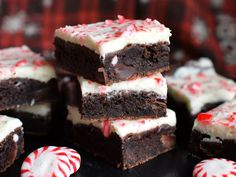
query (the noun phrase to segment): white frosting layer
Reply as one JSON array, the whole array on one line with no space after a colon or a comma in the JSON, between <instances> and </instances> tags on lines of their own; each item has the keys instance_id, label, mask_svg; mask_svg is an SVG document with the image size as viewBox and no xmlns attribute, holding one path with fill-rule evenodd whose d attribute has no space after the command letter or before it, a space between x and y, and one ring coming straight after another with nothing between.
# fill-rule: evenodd
<instances>
[{"instance_id":1,"label":"white frosting layer","mask_svg":"<svg viewBox=\"0 0 236 177\"><path fill-rule=\"evenodd\" d=\"M159 73L157 73L150 76L149 76L138 78L134 80L123 81L116 83L111 84L113 85L108 86L102 85L92 81L84 79L83 77L78 76L78 80L80 84L82 92L82 95L95 94L108 94L112 92L127 91L134 91L141 92L139 91L151 92L151 91L165 98L167 95L167 86L166 79Z\"/></svg>"},{"instance_id":2,"label":"white frosting layer","mask_svg":"<svg viewBox=\"0 0 236 177\"><path fill-rule=\"evenodd\" d=\"M41 104L37 104L32 106L21 106L21 107L14 109L19 112L23 112L30 113L36 115L44 116L48 115L51 111L51 104L49 103L39 103Z\"/></svg>"},{"instance_id":3,"label":"white frosting layer","mask_svg":"<svg viewBox=\"0 0 236 177\"><path fill-rule=\"evenodd\" d=\"M4 80L12 78L26 78L38 80L44 82L46 82L52 78L55 78L56 76L54 68L39 55L33 52L26 46L21 46L23 47L13 47L0 50L0 80Z\"/></svg>"},{"instance_id":4,"label":"white frosting layer","mask_svg":"<svg viewBox=\"0 0 236 177\"><path fill-rule=\"evenodd\" d=\"M111 53L122 49L129 44L153 44L158 42L163 41L169 42L169 38L171 35L170 29L161 24L156 20L147 19L145 20L135 20L125 19L121 16L118 16L118 20L108 20L101 22L85 25L69 26L63 27L65 28L60 28L55 31L55 36L67 41L81 45L86 47L94 51L101 56L105 57L109 53Z\"/></svg>"},{"instance_id":5,"label":"white frosting layer","mask_svg":"<svg viewBox=\"0 0 236 177\"><path fill-rule=\"evenodd\" d=\"M232 100L236 94L236 83L232 80L228 79L217 74L214 69L212 62L207 58L200 58L199 61L190 61L184 66L177 69L173 76L166 76L169 91L170 95L176 99L177 101L186 103L190 113L193 115L199 113L206 104L221 102L228 101Z\"/></svg>"},{"instance_id":6,"label":"white frosting layer","mask_svg":"<svg viewBox=\"0 0 236 177\"><path fill-rule=\"evenodd\" d=\"M69 113L67 119L71 121L74 125L79 124L83 124L87 125L91 124L96 127L100 129L103 133L105 137L106 136L110 134L110 132L114 132L122 138L130 134L137 134L153 129L162 125L166 124L170 126L175 126L176 124L176 117L175 112L169 109L167 109L167 115L168 116L159 118L151 119L144 119L144 118L136 120L128 120L120 119L100 121L93 120L81 119L81 117L79 111L77 107L68 106L68 109Z\"/></svg>"},{"instance_id":7,"label":"white frosting layer","mask_svg":"<svg viewBox=\"0 0 236 177\"><path fill-rule=\"evenodd\" d=\"M221 105L216 108L205 113L200 113L194 123L193 130L196 130L202 133L210 135L213 138L227 139L231 139L236 140L236 99L233 100L225 103Z\"/></svg>"},{"instance_id":8,"label":"white frosting layer","mask_svg":"<svg viewBox=\"0 0 236 177\"><path fill-rule=\"evenodd\" d=\"M0 142L4 140L10 133L14 132L16 128L18 128L22 126L22 122L18 119L10 117L4 115L0 115Z\"/></svg>"}]
</instances>

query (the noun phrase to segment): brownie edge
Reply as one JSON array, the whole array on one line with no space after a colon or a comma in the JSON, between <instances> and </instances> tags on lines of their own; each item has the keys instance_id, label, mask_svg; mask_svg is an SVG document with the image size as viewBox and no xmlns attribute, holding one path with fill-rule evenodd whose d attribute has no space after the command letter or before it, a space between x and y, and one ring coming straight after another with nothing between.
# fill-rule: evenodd
<instances>
[{"instance_id":1,"label":"brownie edge","mask_svg":"<svg viewBox=\"0 0 236 177\"><path fill-rule=\"evenodd\" d=\"M131 168L144 163L151 159L155 158L157 156L174 148L175 144L175 136L174 134L175 128L168 125L163 125L159 127L153 129L139 134L131 134L121 139L117 134L113 133L107 138L102 134L101 130L91 125L78 124L74 126L71 122L67 121L67 132L68 140L81 147L85 150L115 166L124 170Z\"/></svg>"},{"instance_id":2,"label":"brownie edge","mask_svg":"<svg viewBox=\"0 0 236 177\"><path fill-rule=\"evenodd\" d=\"M14 163L15 160L18 159L21 154L24 153L24 141L22 128L17 128L17 129L6 137L0 144L0 173L3 172ZM18 140L16 141L14 141L14 135L16 135L18 136Z\"/></svg>"}]
</instances>

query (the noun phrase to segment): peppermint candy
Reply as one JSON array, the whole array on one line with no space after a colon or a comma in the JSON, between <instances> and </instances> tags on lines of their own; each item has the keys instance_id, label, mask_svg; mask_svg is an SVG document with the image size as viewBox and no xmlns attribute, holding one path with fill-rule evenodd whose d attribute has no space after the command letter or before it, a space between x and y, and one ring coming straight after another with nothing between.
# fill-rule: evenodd
<instances>
[{"instance_id":1,"label":"peppermint candy","mask_svg":"<svg viewBox=\"0 0 236 177\"><path fill-rule=\"evenodd\" d=\"M194 167L193 173L193 177L235 177L236 175L236 162L221 158L212 158L210 159L201 161L201 162Z\"/></svg>"},{"instance_id":2,"label":"peppermint candy","mask_svg":"<svg viewBox=\"0 0 236 177\"><path fill-rule=\"evenodd\" d=\"M27 156L27 157L24 161L21 168L21 177L68 177L79 169L81 161L80 154L79 156L78 152L72 149L66 147L46 146L36 150Z\"/></svg>"}]
</instances>

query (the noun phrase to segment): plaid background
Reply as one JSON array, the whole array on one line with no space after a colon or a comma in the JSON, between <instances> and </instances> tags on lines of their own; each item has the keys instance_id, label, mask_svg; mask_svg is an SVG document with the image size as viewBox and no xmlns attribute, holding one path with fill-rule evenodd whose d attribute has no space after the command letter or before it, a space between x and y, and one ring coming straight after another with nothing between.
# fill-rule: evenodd
<instances>
[{"instance_id":1,"label":"plaid background","mask_svg":"<svg viewBox=\"0 0 236 177\"><path fill-rule=\"evenodd\" d=\"M221 73L231 77L236 78L236 0L142 0L0 0L0 48L25 44L29 45L32 49L41 52L45 55L49 55L53 49L53 33L56 28L67 25L74 25L80 23L87 23L94 22L106 19L114 19L119 14L123 15L127 18L140 18L144 19L148 17L157 19L172 29L173 37L171 38L172 58L172 63L181 63L190 58L196 58L202 56L208 56L213 59L217 69Z\"/></svg>"}]
</instances>

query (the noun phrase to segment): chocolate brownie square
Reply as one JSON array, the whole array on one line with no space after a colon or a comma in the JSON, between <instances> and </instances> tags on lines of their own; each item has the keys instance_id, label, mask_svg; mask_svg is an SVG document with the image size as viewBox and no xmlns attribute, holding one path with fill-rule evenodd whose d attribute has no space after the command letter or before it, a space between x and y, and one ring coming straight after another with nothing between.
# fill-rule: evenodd
<instances>
[{"instance_id":1,"label":"chocolate brownie square","mask_svg":"<svg viewBox=\"0 0 236 177\"><path fill-rule=\"evenodd\" d=\"M68 26L55 30L55 55L59 66L65 69L81 76L85 78L105 85L109 85L113 83L136 78L137 76L141 77L154 72L161 72L169 69L169 37L171 36L170 29L161 24L156 20L147 19L145 20L133 20L119 16L118 20L108 20L96 23L84 25Z\"/></svg>"},{"instance_id":2,"label":"chocolate brownie square","mask_svg":"<svg viewBox=\"0 0 236 177\"><path fill-rule=\"evenodd\" d=\"M24 152L24 147L23 130L21 121L18 119L13 118L2 115L0 115L0 172L4 171L13 164L16 159Z\"/></svg>"},{"instance_id":3,"label":"chocolate brownie square","mask_svg":"<svg viewBox=\"0 0 236 177\"><path fill-rule=\"evenodd\" d=\"M39 55L33 52L26 46L20 47L13 47L0 50L0 110L4 110L10 108L16 107L20 105L32 105L37 102L46 101L51 99L55 96L57 88L56 76L55 73L54 68Z\"/></svg>"},{"instance_id":4,"label":"chocolate brownie square","mask_svg":"<svg viewBox=\"0 0 236 177\"><path fill-rule=\"evenodd\" d=\"M233 100L225 103L207 112L198 114L197 118L195 120L193 128L192 133L190 144L190 149L192 153L195 157L202 158L217 157L229 159L236 161L236 153L235 148L236 150L236 99Z\"/></svg>"},{"instance_id":5,"label":"chocolate brownie square","mask_svg":"<svg viewBox=\"0 0 236 177\"><path fill-rule=\"evenodd\" d=\"M18 118L23 122L24 126L24 132L25 134L38 135L47 135L50 131L52 127L52 108L52 103L48 102L44 103L39 103L32 106L21 106L18 108L10 109L2 111L0 113L1 114L13 117L17 117Z\"/></svg>"},{"instance_id":6,"label":"chocolate brownie square","mask_svg":"<svg viewBox=\"0 0 236 177\"><path fill-rule=\"evenodd\" d=\"M187 62L184 66L180 67L175 71L173 75L166 77L168 85L168 107L176 111L177 116L178 120L177 127L177 135L181 136L180 141L189 140L190 135L194 120L197 114L201 112L207 111L221 104L226 101L229 101L235 98L236 92L236 83L232 80L224 77L216 73L213 64L210 59L206 58L200 58L199 60Z\"/></svg>"},{"instance_id":7,"label":"chocolate brownie square","mask_svg":"<svg viewBox=\"0 0 236 177\"><path fill-rule=\"evenodd\" d=\"M128 169L144 163L152 159L165 152L169 151L175 147L175 134L174 136L176 121L175 113L169 109L167 112L167 116L165 117L148 119L130 120L119 119L98 121L94 120L87 120L81 119L77 108L75 107L68 106L68 110L69 112L67 120L67 129L66 129L68 140L96 156L119 168Z\"/></svg>"},{"instance_id":8,"label":"chocolate brownie square","mask_svg":"<svg viewBox=\"0 0 236 177\"><path fill-rule=\"evenodd\" d=\"M166 108L167 90L167 86L165 78L159 73L155 73L155 74L132 80L124 81L118 83L114 83L108 86L102 85L92 81L82 78L84 77L70 75L68 74L61 78L60 85L62 86L67 100L67 104L78 107L82 119L100 119L113 118L113 119L118 117L124 119L137 119L141 117L151 118L156 117L161 117L166 116Z\"/></svg>"}]
</instances>

